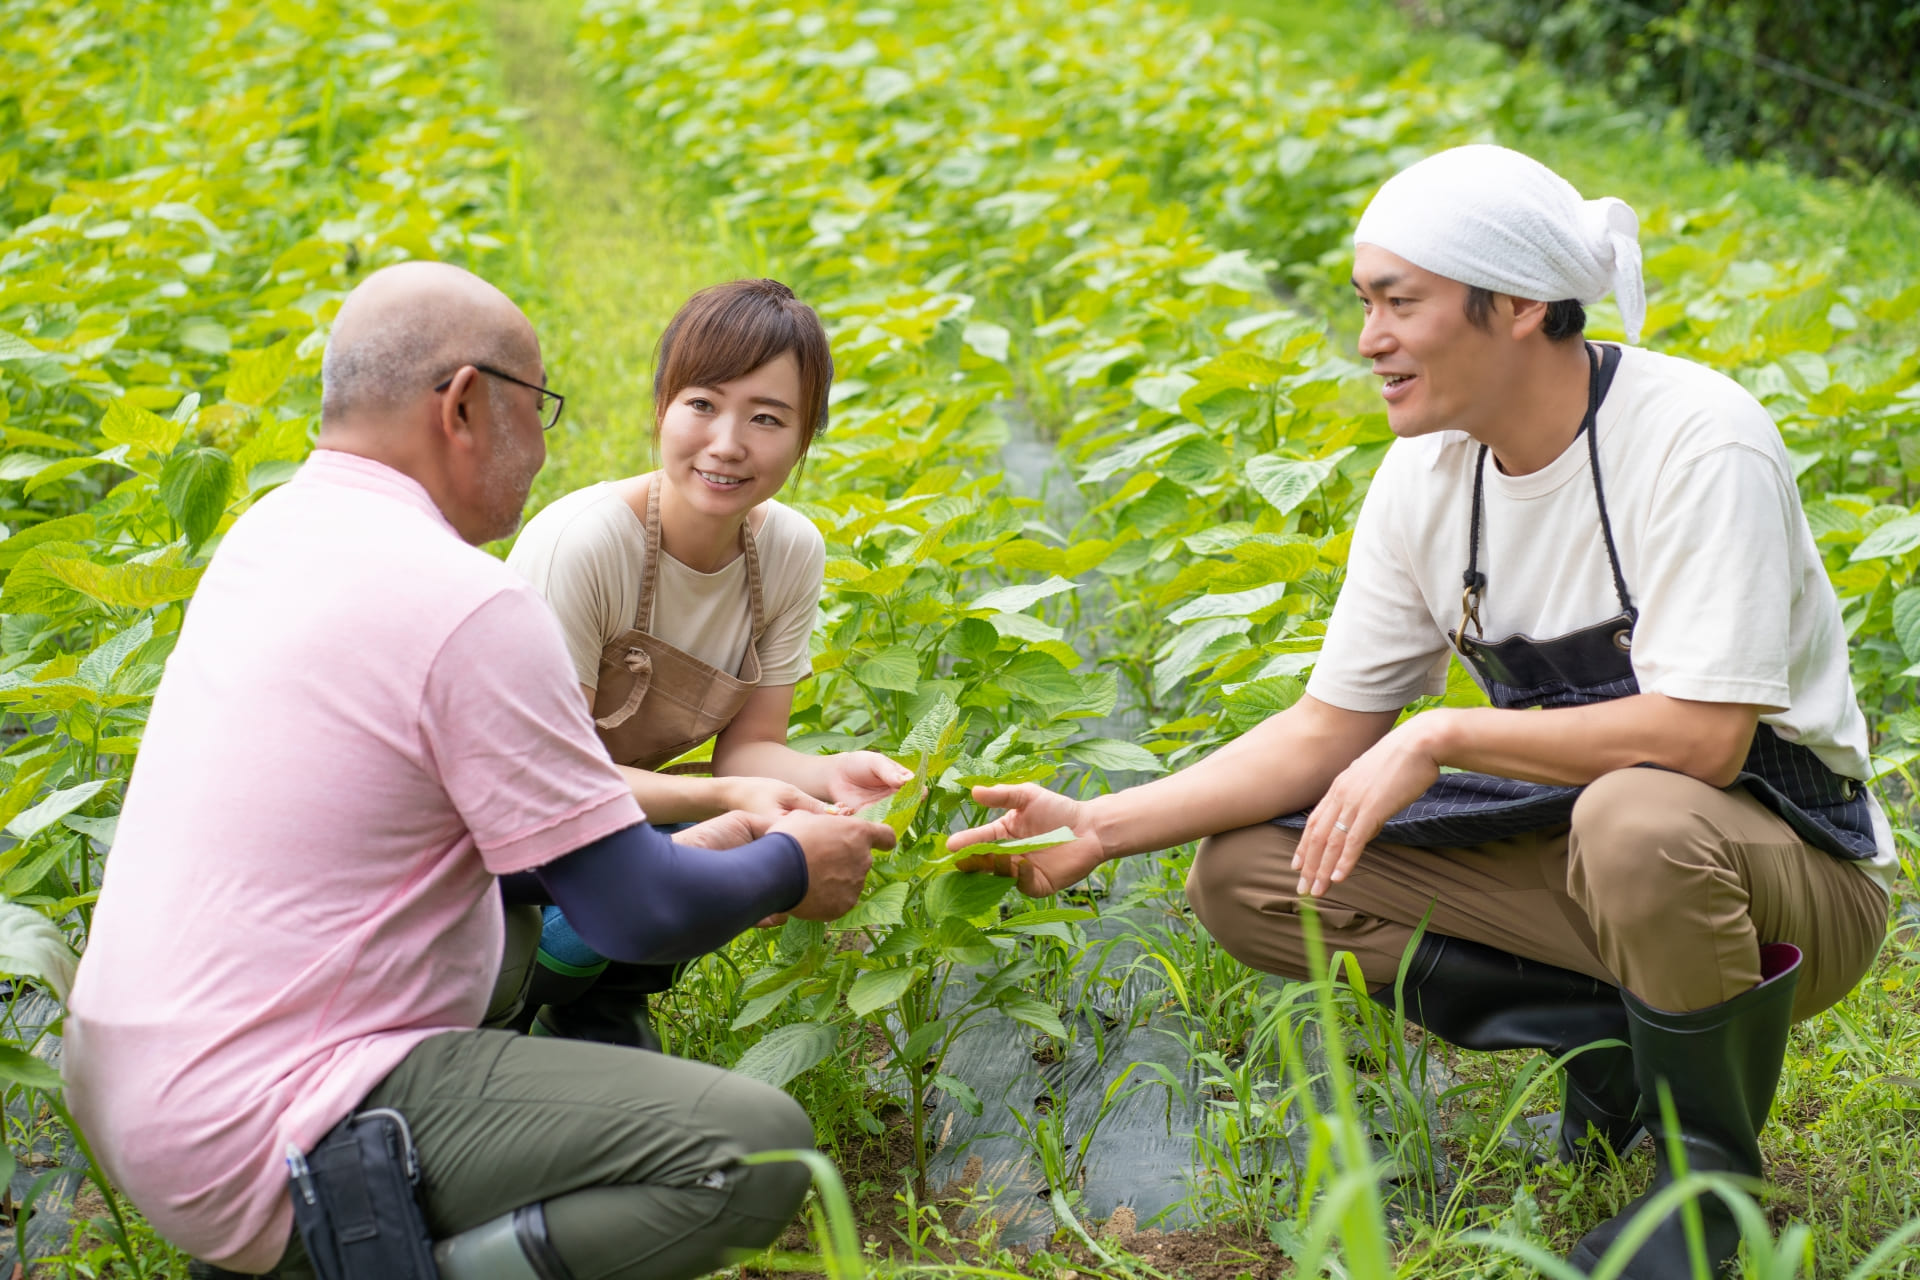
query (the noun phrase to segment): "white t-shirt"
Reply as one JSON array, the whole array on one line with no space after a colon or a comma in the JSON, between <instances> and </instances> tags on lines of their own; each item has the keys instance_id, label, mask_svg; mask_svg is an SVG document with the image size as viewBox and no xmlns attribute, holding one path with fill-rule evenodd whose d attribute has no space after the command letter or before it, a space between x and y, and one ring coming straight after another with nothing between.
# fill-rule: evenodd
<instances>
[{"instance_id":1,"label":"white t-shirt","mask_svg":"<svg viewBox=\"0 0 1920 1280\"><path fill-rule=\"evenodd\" d=\"M599 483L561 497L528 521L506 561L544 597L557 615L579 684L597 688L602 650L635 625L646 548L644 523L612 483ZM792 686L811 674L810 641L824 580L825 548L821 534L805 517L776 501L768 501L755 539L760 561L765 628L759 647L762 687ZM645 631L729 675L739 672L751 637L750 600L744 555L711 574L697 571L662 552L650 625L642 619Z\"/></svg>"},{"instance_id":2,"label":"white t-shirt","mask_svg":"<svg viewBox=\"0 0 1920 1280\"><path fill-rule=\"evenodd\" d=\"M1629 593L1640 614L1631 651L1640 690L1688 700L1757 704L1780 737L1810 748L1834 773L1867 779L1869 738L1850 680L1846 640L1836 598L1804 516L1779 432L1762 406L1737 383L1696 363L1628 347L1597 416L1597 436L1608 512ZM1347 574L1307 691L1327 704L1358 711L1398 710L1419 695L1443 692L1450 651L1445 632L1459 627L1478 443L1452 431L1394 443L1378 470L1355 528ZM1487 459L1480 568L1487 578L1479 616L1491 642L1520 632L1543 640L1598 623L1620 612L1599 520L1586 437L1581 435L1547 467L1527 475L1509 476ZM1874 803L1878 856L1859 865L1886 886L1898 870L1889 826Z\"/></svg>"}]
</instances>

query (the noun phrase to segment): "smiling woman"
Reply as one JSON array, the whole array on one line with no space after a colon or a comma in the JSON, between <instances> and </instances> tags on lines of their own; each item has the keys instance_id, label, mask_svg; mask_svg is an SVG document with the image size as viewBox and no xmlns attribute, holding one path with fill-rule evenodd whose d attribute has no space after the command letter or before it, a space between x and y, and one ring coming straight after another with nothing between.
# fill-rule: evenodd
<instances>
[{"instance_id":1,"label":"smiling woman","mask_svg":"<svg viewBox=\"0 0 1920 1280\"><path fill-rule=\"evenodd\" d=\"M826 336L817 315L777 281L747 279L706 289L689 300L662 334L654 390L658 471L588 486L553 503L531 521L508 559L554 607L603 743L655 823L694 821L736 809L776 818L786 812L857 808L892 794L909 772L873 751L808 757L785 746L795 683L812 673L809 644L823 583L824 540L809 520L774 500L824 424L833 369ZM606 966L550 908L527 1009L548 1033L646 1043L645 997L670 985L671 970L648 966ZM714 738L713 778L656 772L663 764Z\"/></svg>"}]
</instances>

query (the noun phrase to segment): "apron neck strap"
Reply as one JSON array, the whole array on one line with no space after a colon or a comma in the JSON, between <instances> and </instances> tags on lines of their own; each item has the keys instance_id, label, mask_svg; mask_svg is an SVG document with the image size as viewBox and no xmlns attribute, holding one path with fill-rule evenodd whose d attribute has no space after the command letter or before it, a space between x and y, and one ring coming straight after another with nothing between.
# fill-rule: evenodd
<instances>
[{"instance_id":1,"label":"apron neck strap","mask_svg":"<svg viewBox=\"0 0 1920 1280\"><path fill-rule=\"evenodd\" d=\"M657 471L648 481L646 515L644 520L645 558L636 611L635 628L652 634L652 616L662 550L661 521L659 499L660 477ZM740 534L749 592L751 646L756 649L765 629L761 567L750 517L741 524Z\"/></svg>"},{"instance_id":2,"label":"apron neck strap","mask_svg":"<svg viewBox=\"0 0 1920 1280\"><path fill-rule=\"evenodd\" d=\"M1616 594L1622 610L1631 622L1637 622L1637 612L1628 590L1617 549L1604 496L1597 439L1597 412L1610 386L1620 360L1619 347L1599 348L1589 342L1585 347L1589 365L1588 406L1579 431L1587 436L1590 468L1602 533ZM1458 634L1464 639L1469 621L1478 635L1484 635L1478 611L1488 581L1478 564L1484 515L1484 471L1490 448L1482 443L1477 456L1470 521L1469 565L1463 576L1463 614Z\"/></svg>"}]
</instances>

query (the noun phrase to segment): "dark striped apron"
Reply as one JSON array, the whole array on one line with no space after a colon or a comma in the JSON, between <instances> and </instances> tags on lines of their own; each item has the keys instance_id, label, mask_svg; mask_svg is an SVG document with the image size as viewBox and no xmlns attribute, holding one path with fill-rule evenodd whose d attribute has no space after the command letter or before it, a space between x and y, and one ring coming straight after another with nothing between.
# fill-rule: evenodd
<instances>
[{"instance_id":1,"label":"dark striped apron","mask_svg":"<svg viewBox=\"0 0 1920 1280\"><path fill-rule=\"evenodd\" d=\"M1602 356L1589 344L1589 405L1581 427L1587 438L1593 486L1620 612L1607 620L1553 639L1537 640L1520 633L1489 643L1480 630L1479 607L1488 580L1478 567L1484 509L1484 469L1489 449L1482 444L1477 459L1460 627L1447 638L1496 708L1571 708L1640 693L1630 656L1637 617L1615 547L1601 481L1596 426L1597 411L1619 365L1620 348L1607 345ZM1378 840L1423 847L1471 846L1567 824L1582 787L1541 784L1470 772L1450 772L1385 824ZM1790 825L1808 843L1844 860L1870 859L1876 852L1869 798L1860 783L1832 772L1811 749L1785 740L1768 725L1759 724L1744 768L1735 782ZM1273 820L1282 827L1303 828L1306 811Z\"/></svg>"}]
</instances>

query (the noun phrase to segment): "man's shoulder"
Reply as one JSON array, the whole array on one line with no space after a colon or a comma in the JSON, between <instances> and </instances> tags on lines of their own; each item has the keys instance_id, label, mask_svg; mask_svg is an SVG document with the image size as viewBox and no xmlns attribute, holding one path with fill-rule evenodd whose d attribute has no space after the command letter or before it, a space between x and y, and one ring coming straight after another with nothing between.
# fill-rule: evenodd
<instances>
[{"instance_id":1,"label":"man's shoulder","mask_svg":"<svg viewBox=\"0 0 1920 1280\"><path fill-rule=\"evenodd\" d=\"M1764 407L1746 388L1722 372L1692 360L1638 348L1625 348L1615 384L1621 395L1613 416L1635 435L1660 441L1669 460L1685 460L1722 446L1743 445L1772 453L1780 448L1778 431Z\"/></svg>"}]
</instances>

